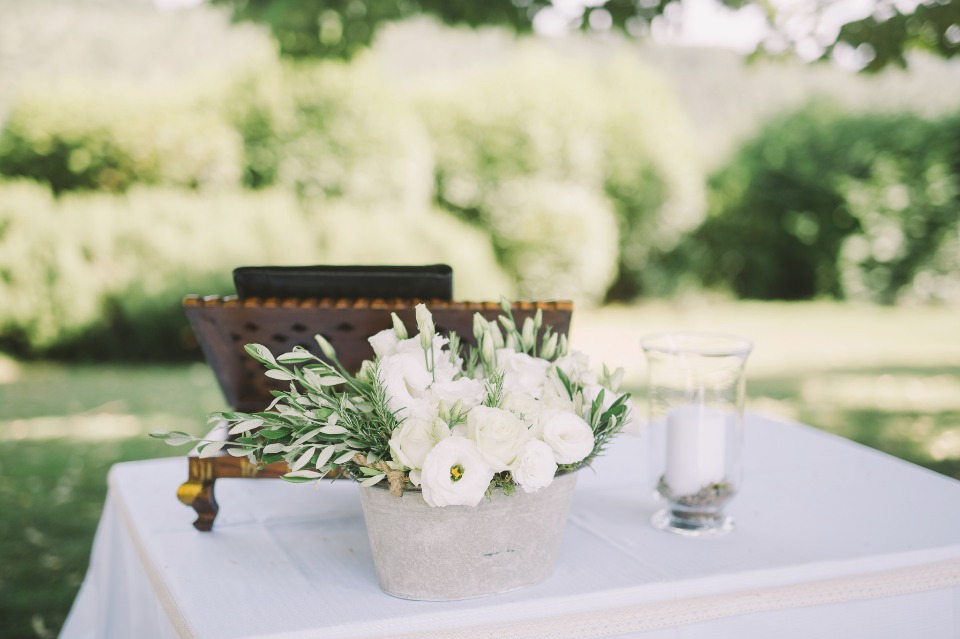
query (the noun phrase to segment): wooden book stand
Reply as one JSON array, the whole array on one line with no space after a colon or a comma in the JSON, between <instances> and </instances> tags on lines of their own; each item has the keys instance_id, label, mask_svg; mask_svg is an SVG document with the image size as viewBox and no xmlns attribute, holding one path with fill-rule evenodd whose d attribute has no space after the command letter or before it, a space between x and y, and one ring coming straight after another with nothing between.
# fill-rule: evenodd
<instances>
[{"instance_id":1,"label":"wooden book stand","mask_svg":"<svg viewBox=\"0 0 960 639\"><path fill-rule=\"evenodd\" d=\"M246 412L262 411L272 400L270 390L285 390L288 384L265 377L262 365L244 352L244 345L258 342L277 354L299 345L319 356L323 355L313 336L320 333L333 345L341 362L349 371L358 371L363 359L372 359L374 354L366 338L392 326L391 313L395 312L411 332L415 331L415 306L420 300L348 299L265 299L190 295L182 301L185 312L228 403L236 410ZM214 482L220 478L276 478L289 471L285 462L279 462L259 468L244 458L223 455L209 458L189 457L189 478L178 490L178 498L197 512L198 518L193 525L200 531L210 531L219 510L214 494ZM456 302L435 300L426 302L440 334L455 330L465 344L475 343L472 327L474 314L478 312L488 319L497 317L502 310L497 302ZM511 310L518 324L541 309L544 323L560 334L568 334L572 312L572 302L514 302Z\"/></svg>"}]
</instances>

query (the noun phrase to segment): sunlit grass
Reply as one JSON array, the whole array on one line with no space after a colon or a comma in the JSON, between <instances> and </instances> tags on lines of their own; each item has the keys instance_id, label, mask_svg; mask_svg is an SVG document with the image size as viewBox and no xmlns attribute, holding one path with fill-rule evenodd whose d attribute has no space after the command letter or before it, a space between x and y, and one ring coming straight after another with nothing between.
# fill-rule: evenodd
<instances>
[{"instance_id":1,"label":"sunlit grass","mask_svg":"<svg viewBox=\"0 0 960 639\"><path fill-rule=\"evenodd\" d=\"M708 330L749 335L756 343L748 364L748 408L813 425L960 479L960 340L956 337L960 314L947 309L862 307L829 303L781 304L715 302L692 300L677 304L660 303L575 313L571 337L575 347L589 354L595 363L603 361L627 368L627 382L642 407L645 365L638 341L642 334L678 328ZM106 493L106 472L116 462L185 453L145 437L148 432L160 428L202 433L207 413L225 407L213 376L205 366L71 366L56 364L16 364L0 359L0 636L13 639L56 636L85 572L94 532Z\"/></svg>"}]
</instances>

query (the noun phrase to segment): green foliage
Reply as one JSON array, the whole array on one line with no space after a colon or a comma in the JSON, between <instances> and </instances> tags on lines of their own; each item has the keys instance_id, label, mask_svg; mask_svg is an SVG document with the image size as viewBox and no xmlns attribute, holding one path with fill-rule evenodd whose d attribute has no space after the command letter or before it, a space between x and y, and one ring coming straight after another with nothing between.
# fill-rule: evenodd
<instances>
[{"instance_id":1,"label":"green foliage","mask_svg":"<svg viewBox=\"0 0 960 639\"><path fill-rule=\"evenodd\" d=\"M279 192L200 194L188 191L136 188L122 196L103 194L71 194L55 200L46 188L25 181L0 184L0 340L3 350L24 356L70 355L104 359L164 358L181 356L193 341L178 303L185 293L230 293L230 270L239 263L301 263L313 261L315 232L291 233L286 229L305 227L294 198Z\"/></svg>"},{"instance_id":2,"label":"green foliage","mask_svg":"<svg viewBox=\"0 0 960 639\"><path fill-rule=\"evenodd\" d=\"M840 47L846 46L866 51L870 57L864 70L875 72L889 65L907 66L906 52L911 49L919 49L931 52L945 58L951 58L960 52L960 3L956 0L941 0L935 3L921 3L910 13L903 13L896 4L876 10L868 17L845 24L840 30L835 43L828 48L828 54Z\"/></svg>"},{"instance_id":3,"label":"green foliage","mask_svg":"<svg viewBox=\"0 0 960 639\"><path fill-rule=\"evenodd\" d=\"M518 279L520 295L533 299L572 299L580 301L600 302L616 271L618 252L617 220L609 200L579 185L534 178L518 178L504 181L489 197L488 226L501 264Z\"/></svg>"},{"instance_id":4,"label":"green foliage","mask_svg":"<svg viewBox=\"0 0 960 639\"><path fill-rule=\"evenodd\" d=\"M0 174L28 177L48 183L55 192L76 189L124 191L135 182L193 187L238 185L241 172L241 140L236 132L214 115L195 110L174 98L135 90L131 87L77 85L36 87L21 91L0 133Z\"/></svg>"},{"instance_id":5,"label":"green foliage","mask_svg":"<svg viewBox=\"0 0 960 639\"><path fill-rule=\"evenodd\" d=\"M532 0L522 4L506 0L489 0L479 3L468 0L420 0L416 3L393 0L337 0L320 3L312 3L301 0L210 0L215 4L227 5L232 8L237 19L260 22L268 25L279 43L283 54L292 57L332 57L349 58L368 47L379 28L390 22L424 13L435 15L450 24L509 26L519 31L529 31L532 26L531 19L536 10L549 4L543 0Z\"/></svg>"},{"instance_id":6,"label":"green foliage","mask_svg":"<svg viewBox=\"0 0 960 639\"><path fill-rule=\"evenodd\" d=\"M945 122L932 122L913 115L845 115L817 104L769 123L756 139L744 146L731 164L712 178L711 216L692 245L704 247L704 252L694 257L707 284L725 284L741 297L768 299L805 299L822 295L891 302L908 292L922 265L934 263L946 241L957 233L960 177L950 165L951 129Z\"/></svg>"},{"instance_id":7,"label":"green foliage","mask_svg":"<svg viewBox=\"0 0 960 639\"><path fill-rule=\"evenodd\" d=\"M529 46L504 57L503 61L468 73L438 74L416 91L419 107L430 131L436 155L436 197L441 206L489 230L504 265L520 280L521 289L533 295L565 294L588 300L603 297L617 274L629 284L622 287L620 297L631 297L644 287L644 270L655 246L672 247L684 231L698 224L703 213L701 176L688 125L666 86L629 57L614 56L595 69L541 47ZM617 229L611 223L611 212L616 214Z\"/></svg>"},{"instance_id":8,"label":"green foliage","mask_svg":"<svg viewBox=\"0 0 960 639\"><path fill-rule=\"evenodd\" d=\"M532 31L538 15L549 18L543 22L560 23L563 31L583 30L608 35L612 29L634 36L648 33L653 22L677 7L678 0L656 0L640 2L609 0L574 5L553 0L488 0L480 3L467 0L421 0L415 3L392 0L336 0L332 2L310 3L300 0L210 0L214 3L230 6L236 19L251 20L269 25L287 56L350 57L370 44L378 30L388 23L421 14L433 15L445 23L472 26L496 25L509 27L518 32ZM830 3L779 6L766 0L719 0L733 10L753 5L766 19L771 31L757 52L772 51L781 56L785 48L804 51L804 58L809 59L811 45L817 47L824 60L838 52L848 60L855 58L867 71L876 71L892 64L907 66L907 50L923 49L948 59L960 52L960 0L942 0L918 3L905 13L897 0L879 0L870 16L845 24L827 41L819 26L830 9Z\"/></svg>"},{"instance_id":9,"label":"green foliage","mask_svg":"<svg viewBox=\"0 0 960 639\"><path fill-rule=\"evenodd\" d=\"M345 198L358 205L385 203L397 208L423 208L429 203L432 184L432 162L428 138L418 118L372 63L360 60L350 65L333 62L288 68L282 88L289 92L292 111L284 128L280 126L275 140L278 161L276 173L278 183L295 189L301 196Z\"/></svg>"},{"instance_id":10,"label":"green foliage","mask_svg":"<svg viewBox=\"0 0 960 639\"><path fill-rule=\"evenodd\" d=\"M456 288L466 297L485 298L510 289L509 281L501 274L484 233L441 212L399 217L389 212L371 213L341 202L308 216L294 195L281 190L209 192L137 187L123 195L72 192L55 199L47 188L25 180L0 184L0 349L24 357L51 356L133 360L196 357L196 346L179 303L185 293L231 293L230 272L242 264L377 263L419 263L444 260L457 268Z\"/></svg>"}]
</instances>

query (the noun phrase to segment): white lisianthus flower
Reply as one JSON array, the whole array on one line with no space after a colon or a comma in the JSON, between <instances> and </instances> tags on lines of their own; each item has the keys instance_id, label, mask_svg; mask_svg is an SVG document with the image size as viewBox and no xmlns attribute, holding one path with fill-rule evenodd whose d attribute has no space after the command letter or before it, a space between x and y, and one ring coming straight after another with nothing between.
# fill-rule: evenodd
<instances>
[{"instance_id":1,"label":"white lisianthus flower","mask_svg":"<svg viewBox=\"0 0 960 639\"><path fill-rule=\"evenodd\" d=\"M393 328L381 331L367 339L371 345L376 356L380 358L395 355L397 351L397 346L399 341Z\"/></svg>"},{"instance_id":2,"label":"white lisianthus flower","mask_svg":"<svg viewBox=\"0 0 960 639\"><path fill-rule=\"evenodd\" d=\"M427 393L427 397L438 406L442 403L448 410L460 400L464 412L468 411L482 403L486 391L482 381L461 377L460 379L449 381L438 381L431 385Z\"/></svg>"},{"instance_id":3,"label":"white lisianthus flower","mask_svg":"<svg viewBox=\"0 0 960 639\"><path fill-rule=\"evenodd\" d=\"M483 406L476 406L467 416L467 437L475 442L478 451L492 469L496 472L508 470L529 438L528 427L509 411Z\"/></svg>"},{"instance_id":4,"label":"white lisianthus flower","mask_svg":"<svg viewBox=\"0 0 960 639\"><path fill-rule=\"evenodd\" d=\"M505 410L507 410L520 419L530 428L537 423L541 410L541 402L530 394L518 389L505 392L501 406Z\"/></svg>"},{"instance_id":5,"label":"white lisianthus flower","mask_svg":"<svg viewBox=\"0 0 960 639\"><path fill-rule=\"evenodd\" d=\"M585 386L599 383L597 373L589 368L589 357L584 353L577 351L572 351L571 353L558 359L554 363L554 367L561 370L572 383L579 384Z\"/></svg>"},{"instance_id":6,"label":"white lisianthus flower","mask_svg":"<svg viewBox=\"0 0 960 639\"><path fill-rule=\"evenodd\" d=\"M531 439L524 446L517 458L511 470L513 478L523 488L524 492L530 493L546 487L552 483L557 469L557 465L552 448L543 441Z\"/></svg>"},{"instance_id":7,"label":"white lisianthus flower","mask_svg":"<svg viewBox=\"0 0 960 639\"><path fill-rule=\"evenodd\" d=\"M546 360L533 357L525 353L520 353L508 348L504 348L496 350L496 357L497 367L504 371L504 390L509 391L518 390L529 394L536 398L540 397L550 363Z\"/></svg>"},{"instance_id":8,"label":"white lisianthus flower","mask_svg":"<svg viewBox=\"0 0 960 639\"><path fill-rule=\"evenodd\" d=\"M572 413L558 411L545 420L543 424L542 438L553 450L555 461L559 464L571 464L580 462L592 452L595 444L593 431L587 423L580 417Z\"/></svg>"},{"instance_id":9,"label":"white lisianthus flower","mask_svg":"<svg viewBox=\"0 0 960 639\"><path fill-rule=\"evenodd\" d=\"M452 358L449 350L444 351L443 347L449 343L448 338L437 335L433 339L433 358L434 372L433 376L437 382L444 382L451 381L462 372L462 358ZM412 354L418 356L423 362L426 368L426 355L421 343L420 334L413 337L399 341L396 348L397 354Z\"/></svg>"},{"instance_id":10,"label":"white lisianthus flower","mask_svg":"<svg viewBox=\"0 0 960 639\"><path fill-rule=\"evenodd\" d=\"M450 436L450 430L447 424L437 417L426 418L417 414L406 419L393 433L389 443L392 459L396 462L411 469L418 469L422 468L425 458L436 444Z\"/></svg>"},{"instance_id":11,"label":"white lisianthus flower","mask_svg":"<svg viewBox=\"0 0 960 639\"><path fill-rule=\"evenodd\" d=\"M441 507L451 505L477 506L483 497L495 473L485 461L471 440L455 436L440 441L426 456L420 476L424 500L432 507Z\"/></svg>"},{"instance_id":12,"label":"white lisianthus flower","mask_svg":"<svg viewBox=\"0 0 960 639\"><path fill-rule=\"evenodd\" d=\"M382 358L379 363L378 376L385 389L388 407L400 419L408 417L417 401L421 399L432 381L431 375L427 369L422 356L414 353L400 353Z\"/></svg>"}]
</instances>

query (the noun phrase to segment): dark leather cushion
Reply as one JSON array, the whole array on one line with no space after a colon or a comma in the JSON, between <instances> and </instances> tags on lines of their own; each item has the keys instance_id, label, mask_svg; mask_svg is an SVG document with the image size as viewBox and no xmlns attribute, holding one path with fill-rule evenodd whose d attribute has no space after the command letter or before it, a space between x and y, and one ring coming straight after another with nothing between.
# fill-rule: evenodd
<instances>
[{"instance_id":1,"label":"dark leather cushion","mask_svg":"<svg viewBox=\"0 0 960 639\"><path fill-rule=\"evenodd\" d=\"M236 268L233 273L236 290L239 297L281 298L390 299L453 300L452 267L442 264L421 266L252 266Z\"/></svg>"}]
</instances>

